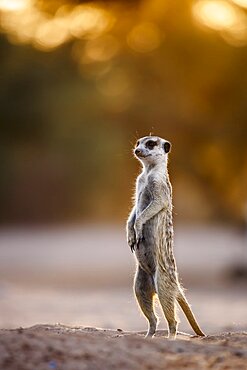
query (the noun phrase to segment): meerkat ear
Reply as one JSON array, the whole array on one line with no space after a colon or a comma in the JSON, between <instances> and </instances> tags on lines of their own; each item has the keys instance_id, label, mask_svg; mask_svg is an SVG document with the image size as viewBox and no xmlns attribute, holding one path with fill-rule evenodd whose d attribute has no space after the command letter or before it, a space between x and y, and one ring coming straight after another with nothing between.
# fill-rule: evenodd
<instances>
[{"instance_id":1,"label":"meerkat ear","mask_svg":"<svg viewBox=\"0 0 247 370\"><path fill-rule=\"evenodd\" d=\"M171 149L171 143L168 141L166 141L163 145L165 153L169 153Z\"/></svg>"}]
</instances>

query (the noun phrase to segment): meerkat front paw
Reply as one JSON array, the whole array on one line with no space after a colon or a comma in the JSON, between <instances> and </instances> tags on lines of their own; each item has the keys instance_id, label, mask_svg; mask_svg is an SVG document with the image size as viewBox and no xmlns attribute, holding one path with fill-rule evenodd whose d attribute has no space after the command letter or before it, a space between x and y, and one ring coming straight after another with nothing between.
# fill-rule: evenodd
<instances>
[{"instance_id":1,"label":"meerkat front paw","mask_svg":"<svg viewBox=\"0 0 247 370\"><path fill-rule=\"evenodd\" d=\"M136 220L134 227L136 236L136 245L135 243L137 250L139 247L140 242L144 241L143 232L143 225L139 222L141 221Z\"/></svg>"},{"instance_id":2,"label":"meerkat front paw","mask_svg":"<svg viewBox=\"0 0 247 370\"><path fill-rule=\"evenodd\" d=\"M127 230L127 240L128 244L130 247L132 254L133 252L135 247L136 241L136 236L135 231L133 227L132 225L132 227L128 227Z\"/></svg>"}]
</instances>

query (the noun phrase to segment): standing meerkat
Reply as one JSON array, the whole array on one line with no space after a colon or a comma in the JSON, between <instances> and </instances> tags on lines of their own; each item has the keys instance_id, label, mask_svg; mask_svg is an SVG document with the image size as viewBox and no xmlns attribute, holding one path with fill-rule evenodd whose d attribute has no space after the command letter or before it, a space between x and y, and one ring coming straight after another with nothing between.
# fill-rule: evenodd
<instances>
[{"instance_id":1,"label":"standing meerkat","mask_svg":"<svg viewBox=\"0 0 247 370\"><path fill-rule=\"evenodd\" d=\"M173 252L173 243L172 198L172 189L167 168L167 161L171 146L170 142L156 136L148 136L142 138L137 141L134 151L134 155L143 164L143 170L137 178L136 183L135 203L127 222L127 240L132 252L136 253L137 269L134 282L134 291L141 310L147 319L149 324L147 333L147 337L154 335L157 327L157 318L154 311L154 299L157 294L161 306L169 327L169 338L175 339L177 331L176 302L180 305L193 329L198 336L205 336L200 328L187 301L182 288L179 282L176 264Z\"/></svg>"}]
</instances>

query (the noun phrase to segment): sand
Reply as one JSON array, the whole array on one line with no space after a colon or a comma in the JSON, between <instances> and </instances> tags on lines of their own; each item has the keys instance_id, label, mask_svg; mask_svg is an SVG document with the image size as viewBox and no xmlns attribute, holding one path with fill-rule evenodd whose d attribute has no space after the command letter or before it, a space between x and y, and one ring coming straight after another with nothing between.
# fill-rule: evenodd
<instances>
[{"instance_id":1,"label":"sand","mask_svg":"<svg viewBox=\"0 0 247 370\"><path fill-rule=\"evenodd\" d=\"M186 294L203 331L210 335L205 338L197 338L180 333L175 342L167 340L166 331L167 325L159 310L160 321L158 335L152 339L144 339L145 330L147 325L145 318L141 315L136 304L132 289L134 270L134 259L126 244L124 230L115 228L91 228L85 227L76 229L42 230L8 230L0 232L0 328L0 370L80 370L185 369L247 369L247 336L246 309L247 305L246 288L246 281L228 280L234 267L246 262L245 242L246 238L232 230L198 230L180 229L176 235L176 254L181 278L186 289ZM193 333L181 311L179 330L188 333ZM46 325L35 325L38 323L50 323ZM95 329L101 326L108 329Z\"/></svg>"},{"instance_id":2,"label":"sand","mask_svg":"<svg viewBox=\"0 0 247 370\"><path fill-rule=\"evenodd\" d=\"M193 337L187 334L179 333L176 341L171 341L166 338L166 331L159 331L154 339L144 339L144 332L125 332L120 328L115 330L99 329L92 327L72 327L61 325L38 325L25 329L21 328L9 330L0 329L0 368L14 370L37 370L50 369L73 370L107 370L116 369L120 370L147 369L228 369L247 369L247 332L231 332L214 335L203 338Z\"/></svg>"}]
</instances>

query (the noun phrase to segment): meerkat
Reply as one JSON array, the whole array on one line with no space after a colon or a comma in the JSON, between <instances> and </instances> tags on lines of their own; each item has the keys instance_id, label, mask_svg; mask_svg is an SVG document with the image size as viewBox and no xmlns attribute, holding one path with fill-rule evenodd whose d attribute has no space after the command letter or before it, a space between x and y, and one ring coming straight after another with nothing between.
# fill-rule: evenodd
<instances>
[{"instance_id":1,"label":"meerkat","mask_svg":"<svg viewBox=\"0 0 247 370\"><path fill-rule=\"evenodd\" d=\"M170 142L154 135L141 138L137 142L134 151L134 155L143 164L143 169L136 181L136 190L134 200L134 206L129 216L127 223L127 241L136 258L137 266L134 282L134 290L137 301L141 310L148 321L148 329L146 337L152 337L155 333L157 326L157 317L154 310L154 300L157 296L163 312L168 324L169 332L168 336L171 340L176 338L178 322L176 312L176 303L179 304L193 329L198 336L205 336L197 322L185 296L183 289L179 282L176 264L173 252L173 244L174 236L172 214L172 189L167 168L168 154L171 148Z\"/></svg>"}]
</instances>

